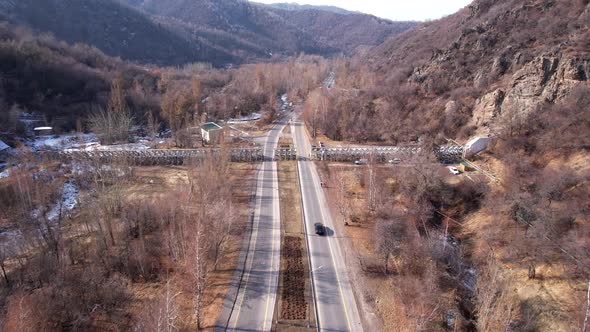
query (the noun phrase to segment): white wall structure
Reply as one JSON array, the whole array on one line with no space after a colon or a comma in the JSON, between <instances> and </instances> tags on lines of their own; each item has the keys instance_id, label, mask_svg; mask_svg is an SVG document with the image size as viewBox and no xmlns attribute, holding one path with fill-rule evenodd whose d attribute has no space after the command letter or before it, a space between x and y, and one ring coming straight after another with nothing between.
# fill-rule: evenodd
<instances>
[{"instance_id":1,"label":"white wall structure","mask_svg":"<svg viewBox=\"0 0 590 332\"><path fill-rule=\"evenodd\" d=\"M464 150L464 158L469 158L479 153L480 152L485 150L490 144L492 140L488 137L477 137L473 138L465 145Z\"/></svg>"},{"instance_id":2,"label":"white wall structure","mask_svg":"<svg viewBox=\"0 0 590 332\"><path fill-rule=\"evenodd\" d=\"M223 127L222 127L215 123L211 122L207 123L206 123L201 126L201 133L204 143L209 144L214 143L212 144L219 143L223 135Z\"/></svg>"}]
</instances>

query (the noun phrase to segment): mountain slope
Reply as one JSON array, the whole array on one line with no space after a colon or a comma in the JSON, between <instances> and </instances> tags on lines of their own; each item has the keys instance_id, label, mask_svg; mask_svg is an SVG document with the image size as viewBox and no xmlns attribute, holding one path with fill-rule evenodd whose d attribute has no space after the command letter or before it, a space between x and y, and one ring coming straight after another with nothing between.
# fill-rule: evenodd
<instances>
[{"instance_id":1,"label":"mountain slope","mask_svg":"<svg viewBox=\"0 0 590 332\"><path fill-rule=\"evenodd\" d=\"M189 32L196 35L215 34L227 40L236 39L242 44L248 44L254 46L253 50L241 49L239 44L224 45L227 49L236 48L235 52L243 51L245 57L268 57L272 53L295 54L301 52L316 54L330 54L338 51L321 45L310 36L296 28L286 25L280 17L270 12L264 7L253 5L245 1L225 0L145 0L140 3L134 2L138 7L162 20L179 21L187 27Z\"/></svg>"},{"instance_id":2,"label":"mountain slope","mask_svg":"<svg viewBox=\"0 0 590 332\"><path fill-rule=\"evenodd\" d=\"M514 1L480 0L456 14L441 20L425 24L412 31L391 39L373 50L369 58L374 70L384 74L391 84L408 83L419 87L425 101L436 101L447 100L464 106L466 110L456 129L468 124L476 127L482 132L494 131L494 126L499 126L504 117L515 115L526 116L548 102L553 103L563 100L579 86L589 86L588 78L590 71L590 5L588 1L576 0L561 1L541 0Z\"/></svg>"},{"instance_id":3,"label":"mountain slope","mask_svg":"<svg viewBox=\"0 0 590 332\"><path fill-rule=\"evenodd\" d=\"M11 23L28 26L40 32L50 32L60 39L73 43L86 43L97 47L107 54L128 60L159 65L177 65L194 62L210 62L217 66L268 59L275 55L292 55L304 53L328 56L342 53L351 54L359 46L376 46L387 37L414 27L413 23L396 23L361 14L340 14L325 10L284 10L239 0L24 0L20 1L0 0L0 20L6 20Z\"/></svg>"},{"instance_id":4,"label":"mountain slope","mask_svg":"<svg viewBox=\"0 0 590 332\"><path fill-rule=\"evenodd\" d=\"M131 4L165 20L175 20L189 26L192 34L199 35L207 32L228 38L238 39L242 44L250 45L255 49L241 50L242 56L258 56L274 54L295 54L301 52L324 55L343 53L351 53L360 45L376 46L386 38L412 28L416 24L405 22L397 23L362 14L338 14L331 11L317 9L296 11L273 8L265 5L236 0L126 0Z\"/></svg>"},{"instance_id":5,"label":"mountain slope","mask_svg":"<svg viewBox=\"0 0 590 332\"><path fill-rule=\"evenodd\" d=\"M380 44L389 38L411 29L419 24L416 22L394 22L369 15L350 12L346 14L336 13L332 11L320 9L290 10L289 11L272 9L274 13L280 16L290 25L298 27L314 36L321 43L340 50L345 53L350 54L359 47L366 46L375 46Z\"/></svg>"},{"instance_id":6,"label":"mountain slope","mask_svg":"<svg viewBox=\"0 0 590 332\"><path fill-rule=\"evenodd\" d=\"M22 133L16 120L20 111L34 112L42 115L45 121L59 130L69 131L75 129L77 120L84 121L93 108L99 105L105 106L110 89L111 80L118 75L125 77L125 86L129 89L134 86L143 90L144 94L153 93L156 89L157 75L143 68L106 55L96 48L81 44L69 45L46 34L38 35L20 27L17 28L6 23L0 23L0 122L1 132ZM160 108L158 104L143 102L132 105L132 110L139 114ZM148 100L142 97L134 100Z\"/></svg>"},{"instance_id":7,"label":"mountain slope","mask_svg":"<svg viewBox=\"0 0 590 332\"><path fill-rule=\"evenodd\" d=\"M113 56L119 56L127 60L151 63L162 65L172 65L200 61L209 61L219 64L235 61L232 56L202 43L198 43L187 39L164 27L138 11L114 0L69 0L65 1L55 0L22 0L16 1L0 0L0 17L13 23L26 25L41 32L51 32L57 37L72 43L84 43L94 45L106 53Z\"/></svg>"}]
</instances>

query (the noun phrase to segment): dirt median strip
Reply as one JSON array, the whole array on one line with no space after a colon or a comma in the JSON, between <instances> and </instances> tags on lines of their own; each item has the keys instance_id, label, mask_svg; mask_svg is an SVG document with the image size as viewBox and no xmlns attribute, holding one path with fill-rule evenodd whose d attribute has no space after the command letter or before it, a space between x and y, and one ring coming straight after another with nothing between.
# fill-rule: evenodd
<instances>
[{"instance_id":1,"label":"dirt median strip","mask_svg":"<svg viewBox=\"0 0 590 332\"><path fill-rule=\"evenodd\" d=\"M301 195L297 175L297 161L280 161L278 165L278 170L281 206L282 240L281 263L281 273L279 279L279 295L275 315L275 325L273 330L282 331L310 331L315 330L315 319L309 274L309 264L308 260L301 206Z\"/></svg>"}]
</instances>

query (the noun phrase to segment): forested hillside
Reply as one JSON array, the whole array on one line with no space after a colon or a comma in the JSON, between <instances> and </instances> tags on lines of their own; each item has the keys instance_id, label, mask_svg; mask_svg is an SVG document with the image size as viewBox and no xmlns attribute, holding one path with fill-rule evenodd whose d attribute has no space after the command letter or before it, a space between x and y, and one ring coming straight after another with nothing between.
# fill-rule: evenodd
<instances>
[{"instance_id":1,"label":"forested hillside","mask_svg":"<svg viewBox=\"0 0 590 332\"><path fill-rule=\"evenodd\" d=\"M267 109L279 93L291 92L297 98L303 97L315 86L310 82L321 81L327 70L327 61L321 57L305 56L293 58L287 63L244 66L220 71L205 63L193 63L177 68L146 67L110 57L95 47L82 44L71 45L46 34L37 34L28 29L4 23L0 27L0 122L3 126L2 137L11 141L25 134L18 118L21 112L42 114L46 124L54 126L58 132L67 132L77 129L88 130L87 119L98 108L103 108L107 106L112 81L119 77L125 95L126 103L136 123L145 125L150 117L164 124L161 130L173 126L188 126L196 118L206 112L211 119L222 119L258 112L263 108ZM320 73L308 72L309 66L321 68ZM193 86L198 86L198 95L194 95ZM167 113L174 113L174 122Z\"/></svg>"},{"instance_id":2,"label":"forested hillside","mask_svg":"<svg viewBox=\"0 0 590 332\"><path fill-rule=\"evenodd\" d=\"M206 39L239 56L248 58L257 57L269 58L274 54L295 54L302 52L327 56L342 53L350 54L359 46L376 46L386 38L415 27L415 23L403 22L393 22L368 15L360 14L345 15L322 9L314 9L299 11L280 9L245 1L227 0L220 1L202 0L195 1L181 0L166 0L162 1L143 0L129 2L167 22L180 21L186 26L186 30L200 39Z\"/></svg>"},{"instance_id":3,"label":"forested hillside","mask_svg":"<svg viewBox=\"0 0 590 332\"><path fill-rule=\"evenodd\" d=\"M21 111L38 112L46 116L46 121L68 131L74 129L77 120L86 118L93 105L105 105L110 88L110 82L115 76L117 72L121 72L146 86L155 86L154 76L140 68L117 59L109 57L96 48L80 44L71 46L48 35L39 36L24 28L18 28L5 23L0 25L0 75L2 79L0 85L0 119L3 124L3 132L12 134L16 132L22 134L18 128L18 116Z\"/></svg>"},{"instance_id":4,"label":"forested hillside","mask_svg":"<svg viewBox=\"0 0 590 332\"><path fill-rule=\"evenodd\" d=\"M0 5L0 19L7 20L15 24L25 25L44 33L53 33L57 38L73 43L82 43L94 46L111 56L118 56L126 60L163 65L175 65L199 61L207 61L219 65L236 61L234 57L214 47L180 35L137 10L113 0L92 0L88 1L72 0L68 1L48 0L29 0L15 1L1 0Z\"/></svg>"},{"instance_id":5,"label":"forested hillside","mask_svg":"<svg viewBox=\"0 0 590 332\"><path fill-rule=\"evenodd\" d=\"M373 46L381 43L384 39L413 27L413 23L396 23L361 14L346 15L324 10L314 10L302 12L273 8L244 1L228 0L217 1L205 0L165 0L161 1L141 0L89 0L50 1L28 0L18 1L0 0L0 18L15 24L28 26L40 32L51 32L59 39L74 43L85 43L96 47L111 56L118 56L125 60L160 65L177 65L195 62L209 62L219 67L281 56L288 56L303 53L329 56L342 53L352 53L359 45ZM303 19L309 14L311 20Z\"/></svg>"},{"instance_id":6,"label":"forested hillside","mask_svg":"<svg viewBox=\"0 0 590 332\"><path fill-rule=\"evenodd\" d=\"M338 13L329 10L311 9L284 11L286 10L273 10L274 13L280 16L290 25L298 27L309 33L322 44L327 45L339 50L348 55L352 55L354 51L362 48L375 46L380 44L390 37L395 36L405 31L410 30L416 26L419 22L394 22L369 15L350 12L346 14Z\"/></svg>"},{"instance_id":7,"label":"forested hillside","mask_svg":"<svg viewBox=\"0 0 590 332\"><path fill-rule=\"evenodd\" d=\"M354 117L348 118L351 131L340 128L327 128L328 132L337 131L347 139L363 140L368 134L372 140L397 141L409 136L415 137L440 133L450 136L468 137L474 132L488 133L502 122L510 121L515 126L526 123L520 115L541 114L533 111L545 105L563 101L574 91L587 88L589 65L589 20L590 10L586 1L574 0L563 2L547 1L501 2L488 0L476 2L458 13L437 21L426 23L415 29L387 41L369 54L368 63L364 57L340 64L339 85L344 90L334 93L336 100L345 100L375 111L358 113L370 117L359 122ZM348 95L353 91L361 92L360 98L351 101ZM415 117L423 119L417 127ZM336 125L332 120L326 124Z\"/></svg>"}]
</instances>

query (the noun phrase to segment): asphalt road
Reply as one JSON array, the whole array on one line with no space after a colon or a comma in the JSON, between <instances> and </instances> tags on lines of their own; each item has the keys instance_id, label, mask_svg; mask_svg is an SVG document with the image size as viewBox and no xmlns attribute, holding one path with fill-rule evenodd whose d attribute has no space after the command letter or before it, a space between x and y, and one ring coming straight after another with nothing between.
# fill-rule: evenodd
<instances>
[{"instance_id":1,"label":"asphalt road","mask_svg":"<svg viewBox=\"0 0 590 332\"><path fill-rule=\"evenodd\" d=\"M222 323L214 330L219 331L270 331L272 324L273 313L275 305L280 265L280 216L278 178L276 162L272 161L274 157L274 151L285 123L278 122L269 133L264 144L264 154L267 161L263 162L258 174L253 223L249 246L246 250L247 254L245 266L240 282L236 282L237 297L235 291L231 292L224 304L223 311L220 317L227 317L227 324L221 319Z\"/></svg>"},{"instance_id":2,"label":"asphalt road","mask_svg":"<svg viewBox=\"0 0 590 332\"><path fill-rule=\"evenodd\" d=\"M306 235L309 246L309 255L311 260L313 285L317 311L319 331L363 331L359 313L348 276L348 271L343 257L327 203L314 162L306 160L312 150L303 125L299 120L292 120L292 131L300 159L298 163L305 221L306 225ZM318 222L322 222L327 228L327 236L319 236L315 234L314 225Z\"/></svg>"}]
</instances>

